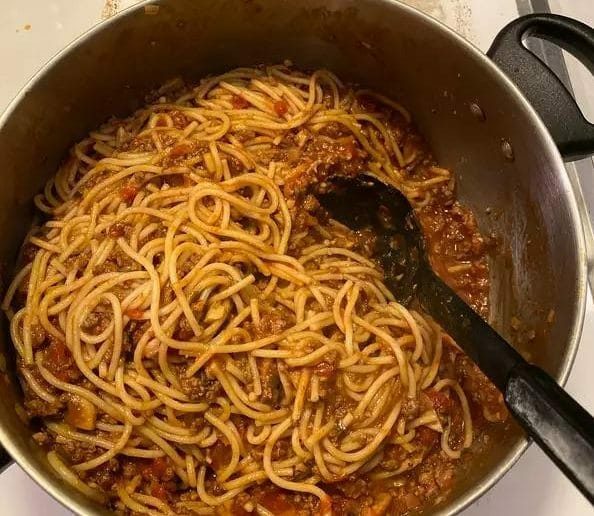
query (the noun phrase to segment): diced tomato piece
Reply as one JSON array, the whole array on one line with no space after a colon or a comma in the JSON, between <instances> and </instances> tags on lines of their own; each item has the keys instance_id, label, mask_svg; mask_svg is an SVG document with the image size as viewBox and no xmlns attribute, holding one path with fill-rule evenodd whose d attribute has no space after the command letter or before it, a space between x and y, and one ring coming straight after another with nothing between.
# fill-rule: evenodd
<instances>
[{"instance_id":1,"label":"diced tomato piece","mask_svg":"<svg viewBox=\"0 0 594 516\"><path fill-rule=\"evenodd\" d=\"M248 107L249 107L250 103L243 97L239 95L234 95L231 100L232 105L234 109L244 109Z\"/></svg>"},{"instance_id":2,"label":"diced tomato piece","mask_svg":"<svg viewBox=\"0 0 594 516\"><path fill-rule=\"evenodd\" d=\"M232 508L232 510L231 514L234 516L252 516L253 513L248 512L241 506L236 502L235 502Z\"/></svg>"},{"instance_id":3,"label":"diced tomato piece","mask_svg":"<svg viewBox=\"0 0 594 516\"><path fill-rule=\"evenodd\" d=\"M189 143L182 143L178 145L177 145L170 150L169 157L172 158L176 158L187 154L191 152L193 148Z\"/></svg>"},{"instance_id":4,"label":"diced tomato piece","mask_svg":"<svg viewBox=\"0 0 594 516\"><path fill-rule=\"evenodd\" d=\"M69 381L75 379L80 375L80 371L78 368L70 351L63 342L54 338L50 337L50 344L44 351L43 362L44 366L56 377L63 381Z\"/></svg>"},{"instance_id":5,"label":"diced tomato piece","mask_svg":"<svg viewBox=\"0 0 594 516\"><path fill-rule=\"evenodd\" d=\"M358 155L358 151L355 144L354 140L349 138L343 147L344 147L344 155L346 159L350 160L357 157Z\"/></svg>"},{"instance_id":6,"label":"diced tomato piece","mask_svg":"<svg viewBox=\"0 0 594 516\"><path fill-rule=\"evenodd\" d=\"M66 361L70 358L71 354L69 349L65 345L61 340L52 339L50 344L46 350L44 363L50 367L54 365L57 366Z\"/></svg>"},{"instance_id":7,"label":"diced tomato piece","mask_svg":"<svg viewBox=\"0 0 594 516\"><path fill-rule=\"evenodd\" d=\"M326 379L333 377L336 372L337 366L336 361L327 360L323 360L317 364L313 367L313 371L319 376Z\"/></svg>"},{"instance_id":8,"label":"diced tomato piece","mask_svg":"<svg viewBox=\"0 0 594 516\"><path fill-rule=\"evenodd\" d=\"M127 231L131 229L131 225L121 222L116 222L110 226L107 232L111 238L118 238L126 235Z\"/></svg>"},{"instance_id":9,"label":"diced tomato piece","mask_svg":"<svg viewBox=\"0 0 594 516\"><path fill-rule=\"evenodd\" d=\"M130 319L135 320L139 320L143 318L144 312L143 310L137 309L129 309L125 311L125 315L127 315Z\"/></svg>"},{"instance_id":10,"label":"diced tomato piece","mask_svg":"<svg viewBox=\"0 0 594 516\"><path fill-rule=\"evenodd\" d=\"M289 107L287 102L284 100L279 100L274 102L273 107L273 108L275 112L278 116L284 116L287 112Z\"/></svg>"},{"instance_id":11,"label":"diced tomato piece","mask_svg":"<svg viewBox=\"0 0 594 516\"><path fill-rule=\"evenodd\" d=\"M166 488L161 484L159 483L154 483L151 489L151 495L161 500L166 500L168 497L168 492Z\"/></svg>"},{"instance_id":12,"label":"diced tomato piece","mask_svg":"<svg viewBox=\"0 0 594 516\"><path fill-rule=\"evenodd\" d=\"M144 467L142 473L145 478L157 480L161 480L165 475L167 471L168 467L167 460L163 457L158 457Z\"/></svg>"},{"instance_id":13,"label":"diced tomato piece","mask_svg":"<svg viewBox=\"0 0 594 516\"><path fill-rule=\"evenodd\" d=\"M435 410L440 413L444 413L448 411L452 408L452 400L447 394L442 391L436 391L432 389L425 392L429 398Z\"/></svg>"},{"instance_id":14,"label":"diced tomato piece","mask_svg":"<svg viewBox=\"0 0 594 516\"><path fill-rule=\"evenodd\" d=\"M245 510L241 504L242 502L236 497L233 504L230 515L231 514L234 516L251 516L254 514Z\"/></svg>"},{"instance_id":15,"label":"diced tomato piece","mask_svg":"<svg viewBox=\"0 0 594 516\"><path fill-rule=\"evenodd\" d=\"M261 505L277 516L298 516L298 509L288 498L284 493L278 492L275 490L270 490L260 500Z\"/></svg>"},{"instance_id":16,"label":"diced tomato piece","mask_svg":"<svg viewBox=\"0 0 594 516\"><path fill-rule=\"evenodd\" d=\"M210 463L214 470L218 471L222 469L230 463L232 452L231 447L225 444L218 440L215 445L209 448L209 453Z\"/></svg>"},{"instance_id":17,"label":"diced tomato piece","mask_svg":"<svg viewBox=\"0 0 594 516\"><path fill-rule=\"evenodd\" d=\"M439 439L439 433L424 426L416 428L416 437L421 444L427 447L431 447L435 445Z\"/></svg>"},{"instance_id":18,"label":"diced tomato piece","mask_svg":"<svg viewBox=\"0 0 594 516\"><path fill-rule=\"evenodd\" d=\"M320 500L319 514L322 516L329 514L333 514L333 500L330 496L326 496Z\"/></svg>"},{"instance_id":19,"label":"diced tomato piece","mask_svg":"<svg viewBox=\"0 0 594 516\"><path fill-rule=\"evenodd\" d=\"M421 502L417 496L413 493L406 493L403 498L403 500L407 508L407 509L412 510L419 507L421 504Z\"/></svg>"},{"instance_id":20,"label":"diced tomato piece","mask_svg":"<svg viewBox=\"0 0 594 516\"><path fill-rule=\"evenodd\" d=\"M173 121L175 127L179 129L185 128L188 124L189 120L182 112L178 111L173 111L170 115Z\"/></svg>"},{"instance_id":21,"label":"diced tomato piece","mask_svg":"<svg viewBox=\"0 0 594 516\"><path fill-rule=\"evenodd\" d=\"M130 184L125 186L120 190L120 196L125 202L130 203L133 201L136 196L138 192L138 187L134 185Z\"/></svg>"}]
</instances>

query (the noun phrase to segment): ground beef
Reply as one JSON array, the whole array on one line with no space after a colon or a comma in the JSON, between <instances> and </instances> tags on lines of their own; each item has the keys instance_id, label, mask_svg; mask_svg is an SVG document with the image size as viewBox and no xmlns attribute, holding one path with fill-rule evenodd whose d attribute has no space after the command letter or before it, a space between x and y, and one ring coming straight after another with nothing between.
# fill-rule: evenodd
<instances>
[{"instance_id":1,"label":"ground beef","mask_svg":"<svg viewBox=\"0 0 594 516\"><path fill-rule=\"evenodd\" d=\"M333 485L334 489L335 489L347 497L351 499L357 499L363 496L368 494L368 484L362 477L352 476L344 480Z\"/></svg>"},{"instance_id":2,"label":"ground beef","mask_svg":"<svg viewBox=\"0 0 594 516\"><path fill-rule=\"evenodd\" d=\"M320 210L320 205L316 198L312 195L306 195L303 199L299 199L291 209L291 214L293 229L297 234L307 230L309 228L316 226L320 223L319 218L317 215Z\"/></svg>"},{"instance_id":3,"label":"ground beef","mask_svg":"<svg viewBox=\"0 0 594 516\"><path fill-rule=\"evenodd\" d=\"M367 153L358 145L352 136L345 136L338 139L331 139L322 134L318 134L309 139L300 153L300 164L286 180L284 187L284 193L287 198L297 198L306 194L310 187L322 183L328 176L337 175L355 176L365 170Z\"/></svg>"},{"instance_id":4,"label":"ground beef","mask_svg":"<svg viewBox=\"0 0 594 516\"><path fill-rule=\"evenodd\" d=\"M86 249L80 253L76 253L67 258L65 262L66 269L73 269L84 270L86 267L91 257L91 253L90 249Z\"/></svg>"},{"instance_id":5,"label":"ground beef","mask_svg":"<svg viewBox=\"0 0 594 516\"><path fill-rule=\"evenodd\" d=\"M124 351L127 352L133 350L140 340L142 336L150 327L150 321L144 320L130 320L124 328Z\"/></svg>"},{"instance_id":6,"label":"ground beef","mask_svg":"<svg viewBox=\"0 0 594 516\"><path fill-rule=\"evenodd\" d=\"M150 136L142 136L138 137L134 137L122 146L122 151L137 152L137 153L144 152L151 152L155 150L155 146L153 141Z\"/></svg>"},{"instance_id":7,"label":"ground beef","mask_svg":"<svg viewBox=\"0 0 594 516\"><path fill-rule=\"evenodd\" d=\"M184 128L190 123L190 119L183 114L183 112L176 110L175 110L170 113L174 126L175 127L179 129L183 129Z\"/></svg>"},{"instance_id":8,"label":"ground beef","mask_svg":"<svg viewBox=\"0 0 594 516\"><path fill-rule=\"evenodd\" d=\"M97 275L113 272L127 272L139 270L140 268L139 264L127 255L120 249L116 248L110 254L104 262L93 269L94 274Z\"/></svg>"},{"instance_id":9,"label":"ground beef","mask_svg":"<svg viewBox=\"0 0 594 516\"><path fill-rule=\"evenodd\" d=\"M440 277L459 293L472 307L484 316L487 314L489 289L488 266L486 255L487 251L485 242L478 231L475 217L470 210L455 202L449 207L444 206L445 200L439 197L434 202L419 211L419 217L428 246L429 253L433 267ZM452 268L461 264L468 265L466 270L454 273ZM451 193L446 198L453 198Z\"/></svg>"},{"instance_id":10,"label":"ground beef","mask_svg":"<svg viewBox=\"0 0 594 516\"><path fill-rule=\"evenodd\" d=\"M64 411L65 404L59 397L54 403L50 403L37 397L28 386L25 386L23 381L23 389L25 398L23 403L28 416L31 418L39 417L60 416Z\"/></svg>"},{"instance_id":11,"label":"ground beef","mask_svg":"<svg viewBox=\"0 0 594 516\"><path fill-rule=\"evenodd\" d=\"M261 339L273 335L277 335L281 333L286 329L293 325L292 317L288 314L283 313L282 309L280 309L275 312L271 311L271 312L262 313L259 324L255 324L251 325L255 339Z\"/></svg>"},{"instance_id":12,"label":"ground beef","mask_svg":"<svg viewBox=\"0 0 594 516\"><path fill-rule=\"evenodd\" d=\"M400 416L406 420L406 421L410 421L415 419L419 414L419 401L416 399L407 398L403 401Z\"/></svg>"},{"instance_id":13,"label":"ground beef","mask_svg":"<svg viewBox=\"0 0 594 516\"><path fill-rule=\"evenodd\" d=\"M109 237L116 239L125 236L129 236L129 235L133 227L129 224L121 221L113 224L107 229L107 233Z\"/></svg>"},{"instance_id":14,"label":"ground beef","mask_svg":"<svg viewBox=\"0 0 594 516\"><path fill-rule=\"evenodd\" d=\"M116 484L120 482L122 475L122 468L119 460L114 458L94 469L90 471L86 480L96 484L106 492L110 492L115 488Z\"/></svg>"},{"instance_id":15,"label":"ground beef","mask_svg":"<svg viewBox=\"0 0 594 516\"><path fill-rule=\"evenodd\" d=\"M54 438L54 442L59 454L65 458L70 464L76 464L90 460L102 453L102 449L94 445L80 441L70 440L59 436Z\"/></svg>"},{"instance_id":16,"label":"ground beef","mask_svg":"<svg viewBox=\"0 0 594 516\"><path fill-rule=\"evenodd\" d=\"M276 461L280 461L285 459L289 457L289 453L292 449L291 444L287 439L281 439L276 442L272 450L272 460Z\"/></svg>"},{"instance_id":17,"label":"ground beef","mask_svg":"<svg viewBox=\"0 0 594 516\"><path fill-rule=\"evenodd\" d=\"M165 482L172 480L175 475L175 471L173 465L168 457L160 457L150 460L143 460L140 464L140 468L139 468L144 479Z\"/></svg>"},{"instance_id":18,"label":"ground beef","mask_svg":"<svg viewBox=\"0 0 594 516\"><path fill-rule=\"evenodd\" d=\"M314 365L313 370L314 374L325 380L332 378L335 374L338 368L338 354L335 352L327 353L321 361Z\"/></svg>"},{"instance_id":19,"label":"ground beef","mask_svg":"<svg viewBox=\"0 0 594 516\"><path fill-rule=\"evenodd\" d=\"M178 368L179 373L178 376L182 392L188 396L192 402L210 402L215 401L217 397L221 395L223 391L221 386L217 379L211 379L203 369L199 370L196 374L189 378L186 377L185 372L185 368Z\"/></svg>"},{"instance_id":20,"label":"ground beef","mask_svg":"<svg viewBox=\"0 0 594 516\"><path fill-rule=\"evenodd\" d=\"M87 333L91 335L98 335L107 329L112 318L111 314L103 312L95 311L87 315L80 327Z\"/></svg>"},{"instance_id":21,"label":"ground beef","mask_svg":"<svg viewBox=\"0 0 594 516\"><path fill-rule=\"evenodd\" d=\"M21 250L21 260L24 265L31 263L34 259L39 249L34 243L26 242L23 246Z\"/></svg>"},{"instance_id":22,"label":"ground beef","mask_svg":"<svg viewBox=\"0 0 594 516\"><path fill-rule=\"evenodd\" d=\"M417 493L426 500L432 499L441 492L449 490L453 485L455 470L455 466L452 461L444 457L444 453L440 451L428 457L415 470L419 488Z\"/></svg>"},{"instance_id":23,"label":"ground beef","mask_svg":"<svg viewBox=\"0 0 594 516\"><path fill-rule=\"evenodd\" d=\"M173 337L178 340L187 341L191 339L191 338L195 336L194 332L189 323L186 317L182 315L179 320L178 324L174 332Z\"/></svg>"},{"instance_id":24,"label":"ground beef","mask_svg":"<svg viewBox=\"0 0 594 516\"><path fill-rule=\"evenodd\" d=\"M392 502L392 496L387 493L378 493L371 503L371 504L362 508L361 512L361 516L383 516L387 514L390 509Z\"/></svg>"},{"instance_id":25,"label":"ground beef","mask_svg":"<svg viewBox=\"0 0 594 516\"><path fill-rule=\"evenodd\" d=\"M181 143L173 147L163 161L163 166L170 167L183 165L185 161L190 159L194 162L196 158L200 158L200 161L202 161L201 155L205 152L206 148L204 145L197 143Z\"/></svg>"},{"instance_id":26,"label":"ground beef","mask_svg":"<svg viewBox=\"0 0 594 516\"><path fill-rule=\"evenodd\" d=\"M359 516L362 508L362 501L357 499L353 499L345 496L337 495L333 495L331 501L332 499L332 506L333 514L344 516Z\"/></svg>"},{"instance_id":27,"label":"ground beef","mask_svg":"<svg viewBox=\"0 0 594 516\"><path fill-rule=\"evenodd\" d=\"M331 380L327 382L326 395L324 399L326 406L326 417L330 418L331 417L337 420L341 420L347 413L353 409L354 401L345 393L341 383Z\"/></svg>"}]
</instances>

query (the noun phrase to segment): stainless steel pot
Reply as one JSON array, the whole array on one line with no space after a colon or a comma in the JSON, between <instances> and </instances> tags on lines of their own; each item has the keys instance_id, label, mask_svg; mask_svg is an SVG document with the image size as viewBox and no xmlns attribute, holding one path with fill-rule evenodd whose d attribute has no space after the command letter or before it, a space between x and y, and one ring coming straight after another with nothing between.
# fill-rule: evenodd
<instances>
[{"instance_id":1,"label":"stainless steel pot","mask_svg":"<svg viewBox=\"0 0 594 516\"><path fill-rule=\"evenodd\" d=\"M2 278L7 283L17 251L30 225L33 213L31 199L53 173L70 145L112 115L125 115L141 104L145 92L176 75L196 78L240 66L291 60L300 68L327 67L346 79L362 83L401 101L410 109L442 165L456 170L461 200L474 210L483 233L497 236L499 251L492 261L492 321L503 335L513 339L508 320L515 315L536 331L537 338L526 348L532 359L563 383L567 378L581 332L586 292L586 260L583 232L576 205L557 146L538 115L520 91L490 59L446 27L416 10L390 0L164 0L150 2L158 11L145 2L92 29L51 60L23 90L0 119L0 214ZM566 20L535 18L509 26L496 42L492 54L522 86L551 128L562 149L573 158L594 151L594 131L551 74L522 47L519 40L531 29L541 36L573 43L572 49L584 52L594 48L588 28ZM106 512L56 478L15 409L19 396L6 327L0 335L0 348L7 360L6 382L0 382L0 441L13 458L53 497L80 514L101 514ZM471 466L451 498L434 510L446 514L455 514L486 491L513 465L528 444L517 428L504 432Z\"/></svg>"}]
</instances>

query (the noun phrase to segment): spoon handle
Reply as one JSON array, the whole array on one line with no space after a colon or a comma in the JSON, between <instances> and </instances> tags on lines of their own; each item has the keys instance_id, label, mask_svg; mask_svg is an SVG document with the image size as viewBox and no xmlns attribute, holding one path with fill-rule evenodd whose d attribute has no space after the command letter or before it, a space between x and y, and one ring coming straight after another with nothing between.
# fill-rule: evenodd
<instances>
[{"instance_id":1,"label":"spoon handle","mask_svg":"<svg viewBox=\"0 0 594 516\"><path fill-rule=\"evenodd\" d=\"M524 429L577 487L590 502L594 504L594 418L558 385L552 378L539 368L530 364L515 350L430 269L425 268L417 293L424 310L437 320L502 392L507 406Z\"/></svg>"},{"instance_id":2,"label":"spoon handle","mask_svg":"<svg viewBox=\"0 0 594 516\"><path fill-rule=\"evenodd\" d=\"M444 329L464 350L467 354L492 381L503 394L506 390L508 378L516 365L525 362L522 356L511 346L464 301L430 269L428 265L420 268L417 295L424 310L439 322Z\"/></svg>"},{"instance_id":3,"label":"spoon handle","mask_svg":"<svg viewBox=\"0 0 594 516\"><path fill-rule=\"evenodd\" d=\"M539 368L525 362L516 366L510 375L505 393L505 401L511 412L526 431L593 505L594 503L594 418L570 396L547 374Z\"/></svg>"}]
</instances>

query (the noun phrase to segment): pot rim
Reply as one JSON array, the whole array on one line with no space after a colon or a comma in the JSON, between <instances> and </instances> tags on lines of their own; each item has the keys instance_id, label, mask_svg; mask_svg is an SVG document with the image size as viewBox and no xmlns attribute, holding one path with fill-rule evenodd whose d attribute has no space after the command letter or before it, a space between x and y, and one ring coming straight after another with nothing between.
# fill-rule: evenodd
<instances>
[{"instance_id":1,"label":"pot rim","mask_svg":"<svg viewBox=\"0 0 594 516\"><path fill-rule=\"evenodd\" d=\"M574 362L580 342L585 314L587 287L587 264L584 231L575 196L561 156L548 130L537 113L519 89L481 49L436 18L398 0L374 0L389 7L395 7L431 25L448 37L495 73L497 80L506 86L520 102L523 109L522 116L529 117L537 133L544 139L548 150L552 157L568 207L576 241L578 291L576 295L576 313L569 338L569 342L559 374L554 376L561 386L565 385ZM120 22L121 18L135 14L149 5L159 5L172 0L143 0L137 4L124 9L112 17L97 23L77 37L54 55L35 73L29 79L0 115L0 132L29 91L42 77L51 72L55 64L75 49L84 45L98 33L109 30L112 25ZM22 453L9 437L0 419L0 443L22 469L46 492L66 508L80 514L88 513L88 508L68 494L66 490L50 482L47 471L37 468L26 453ZM472 487L462 496L437 510L436 514L451 515L459 513L489 491L511 468L527 449L530 443L526 437L522 436L498 466L490 471L480 482Z\"/></svg>"}]
</instances>

